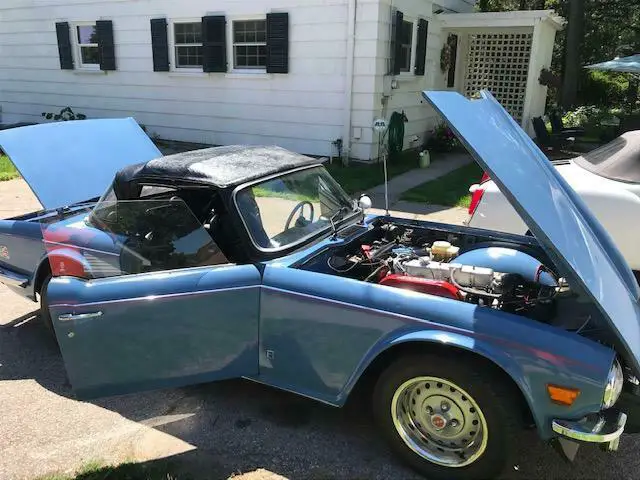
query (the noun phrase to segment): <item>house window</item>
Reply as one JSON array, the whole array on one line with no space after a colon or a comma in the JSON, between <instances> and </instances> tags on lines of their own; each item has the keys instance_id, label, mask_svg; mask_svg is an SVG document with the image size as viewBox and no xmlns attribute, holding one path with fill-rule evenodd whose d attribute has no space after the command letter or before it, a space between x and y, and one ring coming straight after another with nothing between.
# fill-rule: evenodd
<instances>
[{"instance_id":1,"label":"house window","mask_svg":"<svg viewBox=\"0 0 640 480\"><path fill-rule=\"evenodd\" d=\"M403 21L401 34L400 36L401 40L400 67L400 72L410 72L411 70L412 55L413 35L413 22L407 21Z\"/></svg>"},{"instance_id":2,"label":"house window","mask_svg":"<svg viewBox=\"0 0 640 480\"><path fill-rule=\"evenodd\" d=\"M233 22L233 60L235 69L266 69L267 57L266 50L266 20L237 20Z\"/></svg>"},{"instance_id":3,"label":"house window","mask_svg":"<svg viewBox=\"0 0 640 480\"><path fill-rule=\"evenodd\" d=\"M203 63L202 23L203 22L190 22L186 23L173 23L174 37L174 46L175 64L176 68L195 68L202 67Z\"/></svg>"},{"instance_id":4,"label":"house window","mask_svg":"<svg viewBox=\"0 0 640 480\"><path fill-rule=\"evenodd\" d=\"M77 48L78 65L82 68L99 68L100 60L97 31L95 22L88 24L79 24L75 26L75 37Z\"/></svg>"}]
</instances>

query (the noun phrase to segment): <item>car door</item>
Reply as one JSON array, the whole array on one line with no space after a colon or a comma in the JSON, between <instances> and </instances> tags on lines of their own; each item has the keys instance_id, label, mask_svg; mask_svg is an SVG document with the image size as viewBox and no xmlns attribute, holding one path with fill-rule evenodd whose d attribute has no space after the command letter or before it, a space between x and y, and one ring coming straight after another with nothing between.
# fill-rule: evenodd
<instances>
[{"instance_id":1,"label":"car door","mask_svg":"<svg viewBox=\"0 0 640 480\"><path fill-rule=\"evenodd\" d=\"M222 252L183 202L172 200L140 200L101 204L81 220L71 224L43 225L43 237L54 277L47 287L46 300L69 379L78 396L86 398L183 385L258 374L258 322L260 273L254 265L230 265Z\"/></svg>"}]
</instances>

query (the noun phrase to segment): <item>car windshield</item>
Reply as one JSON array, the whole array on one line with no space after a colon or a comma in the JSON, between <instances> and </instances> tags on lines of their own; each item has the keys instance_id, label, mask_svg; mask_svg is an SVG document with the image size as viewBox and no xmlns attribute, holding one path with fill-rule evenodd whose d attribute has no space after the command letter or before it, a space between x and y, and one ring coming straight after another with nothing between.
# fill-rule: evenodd
<instances>
[{"instance_id":1,"label":"car windshield","mask_svg":"<svg viewBox=\"0 0 640 480\"><path fill-rule=\"evenodd\" d=\"M330 228L331 224L348 217L357 211L357 207L335 180L327 172L324 167L316 167L295 172L252 185L239 191L236 196L237 207L250 235L259 248L266 249L283 249Z\"/></svg>"}]
</instances>

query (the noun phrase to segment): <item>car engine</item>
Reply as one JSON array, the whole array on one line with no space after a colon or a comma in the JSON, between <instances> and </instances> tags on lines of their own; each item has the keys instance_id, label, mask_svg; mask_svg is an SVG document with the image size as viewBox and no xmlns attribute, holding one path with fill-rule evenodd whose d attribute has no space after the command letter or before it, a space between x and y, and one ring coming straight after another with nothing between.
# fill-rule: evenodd
<instances>
[{"instance_id":1,"label":"car engine","mask_svg":"<svg viewBox=\"0 0 640 480\"><path fill-rule=\"evenodd\" d=\"M555 296L564 288L563 280L536 258L516 245L502 246L499 242L474 244L463 248L447 240L434 240L422 238L414 231L387 225L383 238L359 245L355 250L345 254L336 253L329 257L327 262L332 272L383 285L438 296L511 312L542 320L549 317Z\"/></svg>"}]
</instances>

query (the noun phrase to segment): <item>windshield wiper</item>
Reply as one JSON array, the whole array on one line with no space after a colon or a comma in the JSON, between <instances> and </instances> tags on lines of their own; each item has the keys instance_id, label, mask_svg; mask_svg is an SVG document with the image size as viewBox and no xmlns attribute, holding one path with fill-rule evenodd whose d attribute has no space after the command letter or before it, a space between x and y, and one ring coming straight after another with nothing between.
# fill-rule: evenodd
<instances>
[{"instance_id":1,"label":"windshield wiper","mask_svg":"<svg viewBox=\"0 0 640 480\"><path fill-rule=\"evenodd\" d=\"M329 220L332 228L332 234L331 239L334 240L337 238L337 228L335 224L335 221L341 219L337 217L339 217L344 216L347 212L348 214L349 210L347 206L343 206L335 212L330 218Z\"/></svg>"}]
</instances>

